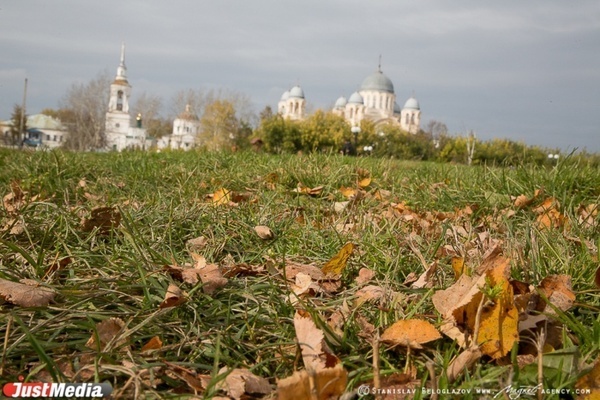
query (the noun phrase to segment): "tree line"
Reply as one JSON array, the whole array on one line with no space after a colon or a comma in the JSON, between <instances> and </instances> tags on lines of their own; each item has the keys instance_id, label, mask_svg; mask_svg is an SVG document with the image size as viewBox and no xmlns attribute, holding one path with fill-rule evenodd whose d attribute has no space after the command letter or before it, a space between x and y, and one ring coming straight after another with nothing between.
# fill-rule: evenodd
<instances>
[{"instance_id":1,"label":"tree line","mask_svg":"<svg viewBox=\"0 0 600 400\"><path fill-rule=\"evenodd\" d=\"M172 121L189 105L194 114L199 117L200 129L198 140L202 148L213 150L227 148L244 149L259 141L264 151L272 153L309 153L313 152L340 153L362 156L389 157L404 159L476 164L513 165L528 163L540 165L556 163L556 158L549 158L548 154L559 154L558 150L532 146L506 139L479 140L473 134L461 135L450 135L445 124L439 121L431 121L416 134L405 133L399 127L388 124L375 125L372 121L363 120L358 128L352 129L343 117L329 111L317 110L302 121L289 120L276 113L268 106L257 116L247 95L229 90L190 90L177 91L166 107L160 97L142 92L132 106L132 115L141 114L148 135L156 139L172 133ZM111 77L107 70L88 82L73 84L61 99L57 109L44 109L42 113L59 119L68 131L65 148L78 151L102 148L105 144L104 135L107 100ZM16 145L23 111L20 106L15 105L11 119L13 123L7 141ZM600 155L583 152L573 156L600 166ZM167 107L167 116L162 115Z\"/></svg>"}]
</instances>

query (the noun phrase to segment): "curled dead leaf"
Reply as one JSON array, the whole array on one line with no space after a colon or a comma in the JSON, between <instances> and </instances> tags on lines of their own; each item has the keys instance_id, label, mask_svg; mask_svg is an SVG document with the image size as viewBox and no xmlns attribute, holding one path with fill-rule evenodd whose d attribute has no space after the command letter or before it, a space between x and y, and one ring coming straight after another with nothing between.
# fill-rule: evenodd
<instances>
[{"instance_id":1,"label":"curled dead leaf","mask_svg":"<svg viewBox=\"0 0 600 400\"><path fill-rule=\"evenodd\" d=\"M257 234L261 239L265 240L269 240L274 238L274 234L271 229L267 226L259 225L260 226L255 226L254 229Z\"/></svg>"},{"instance_id":2,"label":"curled dead leaf","mask_svg":"<svg viewBox=\"0 0 600 400\"><path fill-rule=\"evenodd\" d=\"M168 308L177 306L186 302L187 301L187 297L186 293L177 286L173 284L170 284L167 289L164 300L160 303L159 308L163 309L164 308Z\"/></svg>"},{"instance_id":3,"label":"curled dead leaf","mask_svg":"<svg viewBox=\"0 0 600 400\"><path fill-rule=\"evenodd\" d=\"M22 280L21 283L14 282L0 278L0 298L10 303L23 307L41 307L46 306L53 301L56 294L54 290L40 285L38 282L31 280Z\"/></svg>"},{"instance_id":4,"label":"curled dead leaf","mask_svg":"<svg viewBox=\"0 0 600 400\"><path fill-rule=\"evenodd\" d=\"M381 337L381 341L385 343L418 349L421 349L423 344L442 338L439 332L430 322L418 319L408 319L406 320L399 320L385 330Z\"/></svg>"},{"instance_id":5,"label":"curled dead leaf","mask_svg":"<svg viewBox=\"0 0 600 400\"><path fill-rule=\"evenodd\" d=\"M257 376L247 369L238 368L228 371L228 367L224 367L219 370L219 376L228 372L227 377L216 385L218 389L224 392L231 398L238 400L250 396L255 397L268 395L272 390L268 380L264 378Z\"/></svg>"},{"instance_id":6,"label":"curled dead leaf","mask_svg":"<svg viewBox=\"0 0 600 400\"><path fill-rule=\"evenodd\" d=\"M163 345L163 343L159 336L154 336L145 344L144 345L141 350L141 352L161 349Z\"/></svg>"},{"instance_id":7,"label":"curled dead leaf","mask_svg":"<svg viewBox=\"0 0 600 400\"><path fill-rule=\"evenodd\" d=\"M325 400L336 399L344 393L347 384L348 374L341 364L337 364L330 368L326 368L316 371L307 371L305 370L297 371L291 376L277 381L277 400Z\"/></svg>"},{"instance_id":8,"label":"curled dead leaf","mask_svg":"<svg viewBox=\"0 0 600 400\"><path fill-rule=\"evenodd\" d=\"M322 271L325 275L341 275L346 266L348 260L354 251L355 245L349 242L344 245L334 257L333 257L323 266Z\"/></svg>"}]
</instances>

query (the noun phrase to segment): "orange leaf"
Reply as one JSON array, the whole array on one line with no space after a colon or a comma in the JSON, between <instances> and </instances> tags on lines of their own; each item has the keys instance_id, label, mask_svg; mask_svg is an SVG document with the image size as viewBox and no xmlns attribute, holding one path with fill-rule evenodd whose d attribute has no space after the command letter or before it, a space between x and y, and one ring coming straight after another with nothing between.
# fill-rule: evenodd
<instances>
[{"instance_id":1,"label":"orange leaf","mask_svg":"<svg viewBox=\"0 0 600 400\"><path fill-rule=\"evenodd\" d=\"M169 284L168 288L163 301L159 306L159 308L168 308L177 306L186 302L187 301L186 294L180 288L173 284Z\"/></svg>"},{"instance_id":2,"label":"orange leaf","mask_svg":"<svg viewBox=\"0 0 600 400\"><path fill-rule=\"evenodd\" d=\"M349 258L352 254L354 250L355 245L350 242L344 245L340 251L323 266L322 271L325 275L340 275L346 267L347 262Z\"/></svg>"},{"instance_id":3,"label":"orange leaf","mask_svg":"<svg viewBox=\"0 0 600 400\"><path fill-rule=\"evenodd\" d=\"M345 197L350 198L355 196L357 192L357 191L355 188L342 186L339 190Z\"/></svg>"},{"instance_id":4,"label":"orange leaf","mask_svg":"<svg viewBox=\"0 0 600 400\"><path fill-rule=\"evenodd\" d=\"M381 337L382 342L418 349L422 348L421 345L441 338L439 331L430 323L428 321L416 319L410 319L406 320L399 320L385 330Z\"/></svg>"},{"instance_id":5,"label":"orange leaf","mask_svg":"<svg viewBox=\"0 0 600 400\"><path fill-rule=\"evenodd\" d=\"M369 186L370 185L372 180L371 179L370 177L368 177L361 179L358 183L358 184L361 188L365 188Z\"/></svg>"},{"instance_id":6,"label":"orange leaf","mask_svg":"<svg viewBox=\"0 0 600 400\"><path fill-rule=\"evenodd\" d=\"M225 188L221 188L214 192L212 199L213 204L218 205L228 205L231 200L231 192Z\"/></svg>"},{"instance_id":7,"label":"orange leaf","mask_svg":"<svg viewBox=\"0 0 600 400\"><path fill-rule=\"evenodd\" d=\"M461 275L465 273L466 267L464 257L452 257L451 264L455 275L455 279L458 279Z\"/></svg>"},{"instance_id":8,"label":"orange leaf","mask_svg":"<svg viewBox=\"0 0 600 400\"><path fill-rule=\"evenodd\" d=\"M163 344L162 340L158 336L154 336L143 346L141 350L142 352L152 350L156 350L162 348Z\"/></svg>"}]
</instances>

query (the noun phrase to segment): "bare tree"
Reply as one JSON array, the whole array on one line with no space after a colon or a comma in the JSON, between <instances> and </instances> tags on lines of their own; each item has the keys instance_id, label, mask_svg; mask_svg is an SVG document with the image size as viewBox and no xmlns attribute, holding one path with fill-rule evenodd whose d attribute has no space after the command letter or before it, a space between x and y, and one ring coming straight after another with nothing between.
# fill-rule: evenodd
<instances>
[{"instance_id":1,"label":"bare tree","mask_svg":"<svg viewBox=\"0 0 600 400\"><path fill-rule=\"evenodd\" d=\"M70 121L63 121L66 125L69 134L65 144L66 147L74 150L86 150L100 148L105 145L104 129L105 131L105 120L108 103L108 88L110 87L111 79L108 71L103 71L95 78L86 83L74 83L60 102L61 109L69 110L71 117Z\"/></svg>"},{"instance_id":2,"label":"bare tree","mask_svg":"<svg viewBox=\"0 0 600 400\"><path fill-rule=\"evenodd\" d=\"M169 126L172 124L161 117L162 105L162 101L160 97L143 92L140 96L138 96L134 106L132 107L135 117L140 116L143 126L151 137L160 137L170 132Z\"/></svg>"}]
</instances>

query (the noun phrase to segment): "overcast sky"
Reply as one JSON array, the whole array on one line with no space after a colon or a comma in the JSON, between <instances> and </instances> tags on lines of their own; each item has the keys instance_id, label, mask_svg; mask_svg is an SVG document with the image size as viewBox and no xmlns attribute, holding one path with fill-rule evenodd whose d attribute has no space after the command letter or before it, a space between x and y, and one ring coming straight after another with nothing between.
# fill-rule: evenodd
<instances>
[{"instance_id":1,"label":"overcast sky","mask_svg":"<svg viewBox=\"0 0 600 400\"><path fill-rule=\"evenodd\" d=\"M311 109L330 108L339 96L348 97L377 66L382 55L381 71L392 80L400 106L414 93L421 106L423 127L430 120L443 121L454 135L474 130L480 139L507 138L565 150L577 148L600 152L600 0L559 1L549 0L488 2L459 0L383 1L322 0L270 1L128 0L124 1L38 0L0 0L0 119L9 119L14 105L22 102L24 79L28 78L27 114L35 114L45 108L57 108L59 101L74 82L87 82L103 71L117 72L121 42L125 42L129 83L133 86L132 101L143 92L161 97L167 111L170 98L181 89L225 88L249 95L257 112L269 105L274 108L283 92L298 83L303 89Z\"/></svg>"}]
</instances>

